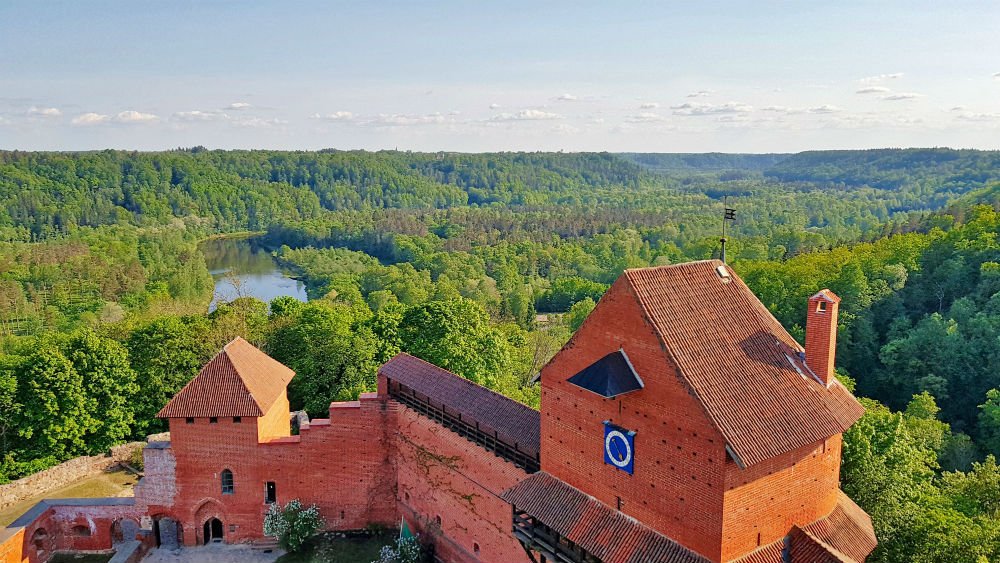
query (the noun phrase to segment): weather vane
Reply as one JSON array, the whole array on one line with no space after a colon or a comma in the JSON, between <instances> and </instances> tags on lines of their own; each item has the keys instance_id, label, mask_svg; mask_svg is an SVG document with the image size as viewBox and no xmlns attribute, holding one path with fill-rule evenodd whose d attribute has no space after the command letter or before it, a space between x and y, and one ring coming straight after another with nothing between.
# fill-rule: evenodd
<instances>
[{"instance_id":1,"label":"weather vane","mask_svg":"<svg viewBox=\"0 0 1000 563\"><path fill-rule=\"evenodd\" d=\"M728 222L735 222L736 218L736 210L728 207L728 196L724 196L724 215L722 223L722 236L720 240L721 244L721 259L723 263L726 263L726 245L727 241L726 232Z\"/></svg>"}]
</instances>

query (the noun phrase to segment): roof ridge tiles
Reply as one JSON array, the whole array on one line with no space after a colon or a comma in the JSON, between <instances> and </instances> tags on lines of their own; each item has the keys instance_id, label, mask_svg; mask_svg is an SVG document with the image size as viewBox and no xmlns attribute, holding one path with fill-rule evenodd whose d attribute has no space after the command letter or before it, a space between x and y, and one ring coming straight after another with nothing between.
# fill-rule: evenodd
<instances>
[{"instance_id":1,"label":"roof ridge tiles","mask_svg":"<svg viewBox=\"0 0 1000 563\"><path fill-rule=\"evenodd\" d=\"M748 466L842 432L863 414L863 408L839 382L827 388L813 379L803 377L799 354L803 349L728 265L714 259L673 265L624 270L625 286L638 302L643 315L657 335L669 360L677 368L680 378L724 437L732 455L741 465ZM725 268L728 276L720 274L720 268Z\"/></svg>"},{"instance_id":2,"label":"roof ridge tiles","mask_svg":"<svg viewBox=\"0 0 1000 563\"><path fill-rule=\"evenodd\" d=\"M241 337L236 337L224 346L200 371L198 375L185 385L157 415L160 418L175 418L232 416L261 417L282 396L294 372Z\"/></svg>"}]
</instances>

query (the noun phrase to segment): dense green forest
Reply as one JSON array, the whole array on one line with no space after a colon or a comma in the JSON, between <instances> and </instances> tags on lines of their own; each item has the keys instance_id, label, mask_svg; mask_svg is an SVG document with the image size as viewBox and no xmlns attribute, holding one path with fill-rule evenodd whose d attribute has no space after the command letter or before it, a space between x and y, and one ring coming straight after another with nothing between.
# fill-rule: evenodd
<instances>
[{"instance_id":1,"label":"dense green forest","mask_svg":"<svg viewBox=\"0 0 1000 563\"><path fill-rule=\"evenodd\" d=\"M298 372L289 393L293 406L321 416L329 402L372 389L377 366L402 349L533 406L539 393L529 380L569 337L622 269L718 256L723 200L738 211L727 252L734 267L782 323L801 339L807 295L828 286L843 298L837 365L869 411L845 436L843 486L873 517L881 542L872 562L992 561L1000 555L1000 402L1000 153L938 149L809 152L792 155L666 155L632 154L210 151L200 148L164 152L0 153L0 481L16 478L54 463L163 428L152 416L226 341L240 334ZM214 286L197 243L209 237L242 231L258 231L279 262L307 284L308 304L284 297L269 304L244 296L206 313Z\"/></svg>"}]
</instances>

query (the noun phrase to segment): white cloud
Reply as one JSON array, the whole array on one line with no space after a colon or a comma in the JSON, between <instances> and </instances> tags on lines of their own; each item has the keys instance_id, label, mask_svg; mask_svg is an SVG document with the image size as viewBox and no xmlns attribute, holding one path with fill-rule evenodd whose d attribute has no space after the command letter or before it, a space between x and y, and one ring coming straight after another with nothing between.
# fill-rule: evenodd
<instances>
[{"instance_id":1,"label":"white cloud","mask_svg":"<svg viewBox=\"0 0 1000 563\"><path fill-rule=\"evenodd\" d=\"M686 97L690 98L705 97L709 96L715 91L711 90L699 90L694 92L688 93Z\"/></svg>"},{"instance_id":2,"label":"white cloud","mask_svg":"<svg viewBox=\"0 0 1000 563\"><path fill-rule=\"evenodd\" d=\"M880 99L888 101L896 101L916 99L917 98L922 97L922 94L905 92L903 93L898 93L882 96Z\"/></svg>"},{"instance_id":3,"label":"white cloud","mask_svg":"<svg viewBox=\"0 0 1000 563\"><path fill-rule=\"evenodd\" d=\"M571 93L565 93L555 98L556 101L577 101L579 98Z\"/></svg>"},{"instance_id":4,"label":"white cloud","mask_svg":"<svg viewBox=\"0 0 1000 563\"><path fill-rule=\"evenodd\" d=\"M674 114L678 115L697 116L727 114L744 113L748 113L753 110L752 106L737 102L729 102L722 104L709 104L688 102L677 106L671 106Z\"/></svg>"},{"instance_id":5,"label":"white cloud","mask_svg":"<svg viewBox=\"0 0 1000 563\"><path fill-rule=\"evenodd\" d=\"M648 103L644 103L640 104L639 108L642 109L654 109L659 108L659 104L655 102L646 102Z\"/></svg>"},{"instance_id":6,"label":"white cloud","mask_svg":"<svg viewBox=\"0 0 1000 563\"><path fill-rule=\"evenodd\" d=\"M514 113L504 113L498 114L490 118L490 121L523 121L546 120L563 119L564 116L556 113L533 109L525 109Z\"/></svg>"},{"instance_id":7,"label":"white cloud","mask_svg":"<svg viewBox=\"0 0 1000 563\"><path fill-rule=\"evenodd\" d=\"M842 109L836 106L828 104L824 104L824 105L813 107L806 110L808 113L815 114L826 114L837 113L842 111Z\"/></svg>"},{"instance_id":8,"label":"white cloud","mask_svg":"<svg viewBox=\"0 0 1000 563\"><path fill-rule=\"evenodd\" d=\"M562 134L573 134L580 133L581 129L564 123L560 123L555 126L551 130L555 133Z\"/></svg>"},{"instance_id":9,"label":"white cloud","mask_svg":"<svg viewBox=\"0 0 1000 563\"><path fill-rule=\"evenodd\" d=\"M79 115L71 120L72 125L82 126L89 125L94 125L110 121L110 116L91 112L90 112Z\"/></svg>"},{"instance_id":10,"label":"white cloud","mask_svg":"<svg viewBox=\"0 0 1000 563\"><path fill-rule=\"evenodd\" d=\"M956 116L957 119L965 121L984 122L989 122L1000 121L1000 113L983 113L965 112Z\"/></svg>"},{"instance_id":11,"label":"white cloud","mask_svg":"<svg viewBox=\"0 0 1000 563\"><path fill-rule=\"evenodd\" d=\"M883 86L867 86L856 90L856 94L865 94L882 93L886 93L892 91L888 88Z\"/></svg>"},{"instance_id":12,"label":"white cloud","mask_svg":"<svg viewBox=\"0 0 1000 563\"><path fill-rule=\"evenodd\" d=\"M52 107L40 107L32 106L27 112L27 116L38 117L58 117L62 115L62 113L58 108Z\"/></svg>"},{"instance_id":13,"label":"white cloud","mask_svg":"<svg viewBox=\"0 0 1000 563\"><path fill-rule=\"evenodd\" d=\"M636 114L627 116L625 121L629 123L648 123L664 121L665 119L663 116L656 113L648 112L643 112Z\"/></svg>"},{"instance_id":14,"label":"white cloud","mask_svg":"<svg viewBox=\"0 0 1000 563\"><path fill-rule=\"evenodd\" d=\"M891 80L898 79L904 76L904 73L900 72L895 73L881 74L879 75L871 76L860 79L859 82L864 83L875 83L887 80Z\"/></svg>"},{"instance_id":15,"label":"white cloud","mask_svg":"<svg viewBox=\"0 0 1000 563\"><path fill-rule=\"evenodd\" d=\"M489 109L494 110L498 109L502 107L500 104L496 103L492 103L489 105Z\"/></svg>"},{"instance_id":16,"label":"white cloud","mask_svg":"<svg viewBox=\"0 0 1000 563\"><path fill-rule=\"evenodd\" d=\"M766 106L760 109L763 112L776 113L789 114L802 113L802 110L785 106L780 106L773 105L769 106Z\"/></svg>"},{"instance_id":17,"label":"white cloud","mask_svg":"<svg viewBox=\"0 0 1000 563\"><path fill-rule=\"evenodd\" d=\"M384 126L405 126L428 125L445 123L448 119L440 113L419 115L397 114L381 114L363 121L363 125Z\"/></svg>"},{"instance_id":18,"label":"white cloud","mask_svg":"<svg viewBox=\"0 0 1000 563\"><path fill-rule=\"evenodd\" d=\"M228 105L225 109L234 110L244 110L249 109L253 106L251 104L244 102L235 102Z\"/></svg>"},{"instance_id":19,"label":"white cloud","mask_svg":"<svg viewBox=\"0 0 1000 563\"><path fill-rule=\"evenodd\" d=\"M344 122L353 120L354 116L352 112L348 111L338 111L330 114L323 115L316 113L310 116L313 119L318 119L328 121L337 121Z\"/></svg>"},{"instance_id":20,"label":"white cloud","mask_svg":"<svg viewBox=\"0 0 1000 563\"><path fill-rule=\"evenodd\" d=\"M993 76L996 79L1000 79L1000 72L996 72L998 73L994 73Z\"/></svg>"},{"instance_id":21,"label":"white cloud","mask_svg":"<svg viewBox=\"0 0 1000 563\"><path fill-rule=\"evenodd\" d=\"M280 126L288 123L287 121L275 118L271 119L256 117L239 117L231 120L231 123L237 126L256 128L264 128Z\"/></svg>"},{"instance_id":22,"label":"white cloud","mask_svg":"<svg viewBox=\"0 0 1000 563\"><path fill-rule=\"evenodd\" d=\"M182 121L204 121L223 120L228 119L228 115L221 112L207 111L193 110L191 111L176 112L171 117L172 119Z\"/></svg>"},{"instance_id":23,"label":"white cloud","mask_svg":"<svg viewBox=\"0 0 1000 563\"><path fill-rule=\"evenodd\" d=\"M119 113L114 117L114 121L121 123L146 123L158 121L159 117L153 114L140 112L133 110L127 110Z\"/></svg>"}]
</instances>

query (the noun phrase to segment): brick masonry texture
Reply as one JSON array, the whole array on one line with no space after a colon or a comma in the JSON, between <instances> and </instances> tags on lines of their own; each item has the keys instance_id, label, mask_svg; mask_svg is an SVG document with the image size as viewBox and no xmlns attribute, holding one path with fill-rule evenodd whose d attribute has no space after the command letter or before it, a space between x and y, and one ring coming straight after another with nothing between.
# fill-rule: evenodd
<instances>
[{"instance_id":1,"label":"brick masonry texture","mask_svg":"<svg viewBox=\"0 0 1000 563\"><path fill-rule=\"evenodd\" d=\"M198 380L187 389L206 389L206 396L187 392L177 405L168 405L170 436L153 442L145 450L146 473L131 504L39 505L16 526L0 532L0 563L34 563L55 549L107 549L116 530L144 528L138 538L152 544L154 522L161 541L197 545L205 542L204 523L216 517L223 523L224 541L232 543L262 540L267 484L273 482L279 504L295 498L318 505L331 530L358 530L374 523L395 527L402 521L434 541L441 561L461 563L521 563L530 560L512 531L512 497L543 511L538 499L571 498L587 515L577 523L559 522L566 538L578 533L607 561L772 561L784 551L792 554L792 563L811 563L839 550L858 563L876 546L869 518L838 490L843 416L853 416L855 400L834 381L831 389L810 378L806 393L830 395L806 404L823 406L820 413L796 412L794 416L832 417L817 439L775 445L742 436L753 463L742 463L728 441L734 428L720 429L719 409L739 409L725 415L758 427L774 415L774 397L755 404L760 392L742 394L731 381L753 382L746 373L732 374L727 366L750 366L770 377L811 378L797 359L748 356L731 365L700 357L713 347L702 343L685 351L684 361L672 346L698 338L723 339L722 331L683 334L676 321L729 305L697 293L706 280L719 284L713 261L623 274L569 342L541 371L541 414L505 416L505 434L537 432L542 472L531 474L430 417L391 398L387 377L406 380L435 400L473 418L489 418L462 401L510 401L477 388L455 394L456 382L420 378L456 378L408 357L393 359L378 379L378 393L361 394L360 400L330 404L329 418L301 422L299 435L291 435L287 394L267 380L266 367L273 361L241 342L231 345L202 374L224 381L241 396L236 403ZM644 384L641 389L607 398L566 381L608 353L623 350ZM633 475L604 462L604 421L635 431ZM612 521L628 541L583 526L586 521ZM656 295L652 279L682 290L688 301ZM702 376L696 386L683 370L719 365L720 373ZM758 301L741 293L739 312L758 314ZM710 382L723 386L712 391L721 402L706 401L702 393ZM746 354L757 353L774 343L758 337ZM812 337L823 343L835 334L835 323ZM233 490L222 490L222 472L233 473ZM240 365L249 366L251 382L239 383ZM561 514L559 507L543 506L549 519ZM274 377L284 385L290 377L283 367ZM797 343L778 343L797 357ZM807 389L794 378L780 385ZM745 286L735 277L727 291ZM656 301L656 317L643 299ZM638 294L630 277L644 284ZM504 404L514 414L526 409ZM235 418L234 412L260 414ZM740 354L738 344L726 353Z\"/></svg>"}]
</instances>

